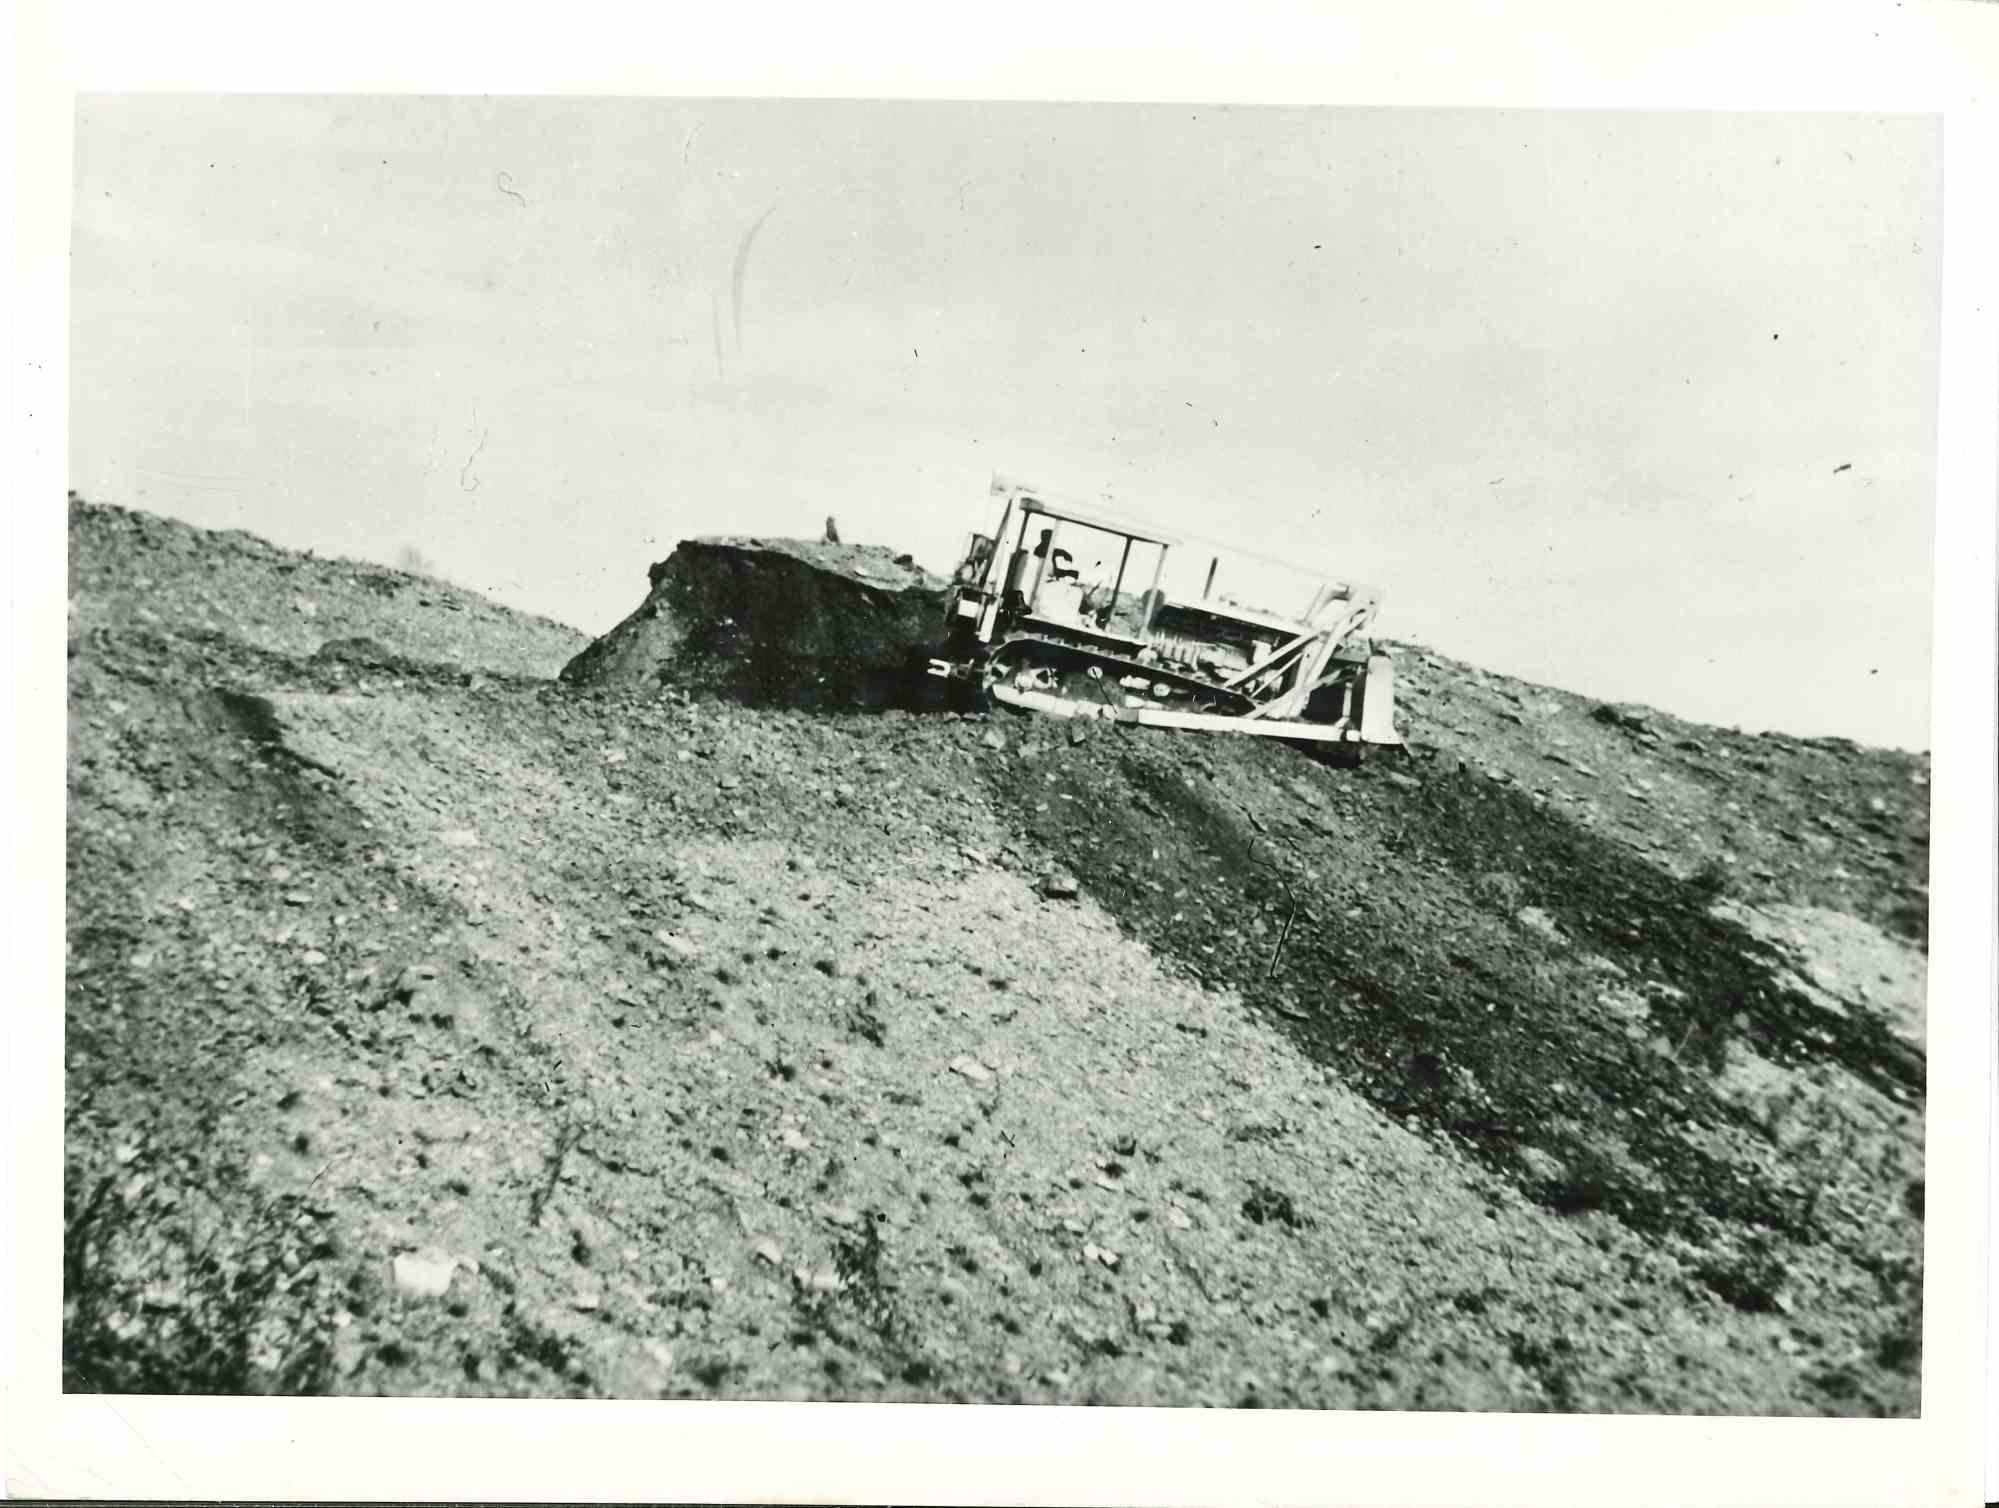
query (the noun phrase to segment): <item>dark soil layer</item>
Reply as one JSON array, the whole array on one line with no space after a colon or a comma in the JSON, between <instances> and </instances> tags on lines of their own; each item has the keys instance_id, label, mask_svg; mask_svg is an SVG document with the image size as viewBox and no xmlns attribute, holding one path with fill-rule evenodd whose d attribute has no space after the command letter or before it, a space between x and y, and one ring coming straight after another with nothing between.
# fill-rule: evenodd
<instances>
[{"instance_id":1,"label":"dark soil layer","mask_svg":"<svg viewBox=\"0 0 1999 1508\"><path fill-rule=\"evenodd\" d=\"M911 672L933 646L943 602L943 584L885 549L792 540L693 540L650 569L651 591L637 611L563 667L562 680L581 686L658 689L663 686L724 695L752 705L826 708L906 706L922 685Z\"/></svg>"}]
</instances>

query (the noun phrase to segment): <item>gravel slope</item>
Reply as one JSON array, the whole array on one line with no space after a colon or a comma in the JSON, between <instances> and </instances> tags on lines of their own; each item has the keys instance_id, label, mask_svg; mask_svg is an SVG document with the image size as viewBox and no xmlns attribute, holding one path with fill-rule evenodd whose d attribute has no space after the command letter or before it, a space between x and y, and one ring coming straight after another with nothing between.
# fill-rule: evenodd
<instances>
[{"instance_id":1,"label":"gravel slope","mask_svg":"<svg viewBox=\"0 0 1999 1508\"><path fill-rule=\"evenodd\" d=\"M1921 1240L1921 947L1905 908L1921 883L1921 760L1692 730L1762 779L1666 804L1625 795L1673 753L1580 703L1536 728L1504 719L1508 689L1434 656L1411 676L1411 759L1336 772L1280 747L998 718L788 711L553 684L581 637L424 582L87 505L73 510L65 1373L74 1389L879 1399L1666 1412L1914 1413ZM1551 739L1601 738L1577 759L1604 775L1570 802L1521 789ZM1774 832L1809 811L1861 812L1827 863ZM1730 800L1728 846L1760 866L1701 863Z\"/></svg>"}]
</instances>

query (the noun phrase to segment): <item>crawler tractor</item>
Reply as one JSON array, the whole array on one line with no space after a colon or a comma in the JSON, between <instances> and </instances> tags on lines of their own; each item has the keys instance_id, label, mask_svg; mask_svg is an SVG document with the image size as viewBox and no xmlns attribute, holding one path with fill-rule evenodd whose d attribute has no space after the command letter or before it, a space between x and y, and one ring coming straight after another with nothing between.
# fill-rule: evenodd
<instances>
[{"instance_id":1,"label":"crawler tractor","mask_svg":"<svg viewBox=\"0 0 1999 1508\"><path fill-rule=\"evenodd\" d=\"M1392 660L1362 636L1381 600L1373 588L1325 581L1297 619L1243 606L1213 593L1220 556L1209 559L1199 601L1172 601L1161 589L1167 555L1179 542L1096 509L1054 502L1036 490L996 477L990 492L1001 511L992 534L973 533L946 598L944 643L927 670L972 697L1061 717L1094 717L1162 727L1258 735L1330 746L1353 758L1367 745L1401 745L1394 724ZM1116 559L1116 570L1081 571L1077 558Z\"/></svg>"}]
</instances>

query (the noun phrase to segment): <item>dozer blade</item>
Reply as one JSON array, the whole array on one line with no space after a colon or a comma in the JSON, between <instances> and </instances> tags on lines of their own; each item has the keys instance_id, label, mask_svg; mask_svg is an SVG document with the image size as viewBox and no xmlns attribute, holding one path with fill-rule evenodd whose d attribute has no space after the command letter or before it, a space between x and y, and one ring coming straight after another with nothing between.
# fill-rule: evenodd
<instances>
[{"instance_id":1,"label":"dozer blade","mask_svg":"<svg viewBox=\"0 0 1999 1508\"><path fill-rule=\"evenodd\" d=\"M999 684L990 689L994 699L1004 704L1060 718L1082 717L1145 726L1203 732L1231 733L1295 741L1330 743L1359 743L1362 735L1343 719L1330 724L1187 712L1157 708L1133 708L1086 702L1049 693Z\"/></svg>"},{"instance_id":2,"label":"dozer blade","mask_svg":"<svg viewBox=\"0 0 1999 1508\"><path fill-rule=\"evenodd\" d=\"M1401 745L1403 741L1396 731L1394 723L1395 695L1393 659L1385 654L1377 653L1370 656L1360 699L1360 739L1366 743L1385 745Z\"/></svg>"}]
</instances>

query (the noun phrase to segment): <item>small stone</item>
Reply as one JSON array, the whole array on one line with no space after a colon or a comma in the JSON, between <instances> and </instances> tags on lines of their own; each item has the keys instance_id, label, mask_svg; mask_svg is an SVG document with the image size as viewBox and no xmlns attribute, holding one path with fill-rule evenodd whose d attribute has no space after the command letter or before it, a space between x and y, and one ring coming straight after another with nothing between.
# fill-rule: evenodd
<instances>
[{"instance_id":1,"label":"small stone","mask_svg":"<svg viewBox=\"0 0 1999 1508\"><path fill-rule=\"evenodd\" d=\"M756 1242L752 1249L755 1256L767 1264L774 1267L781 1264L782 1250L778 1243L773 1239L766 1237Z\"/></svg>"},{"instance_id":2,"label":"small stone","mask_svg":"<svg viewBox=\"0 0 1999 1508\"><path fill-rule=\"evenodd\" d=\"M577 1294L572 1301L572 1307L578 1311L588 1313L598 1311L601 1307L601 1297L594 1293L585 1292Z\"/></svg>"},{"instance_id":3,"label":"small stone","mask_svg":"<svg viewBox=\"0 0 1999 1508\"><path fill-rule=\"evenodd\" d=\"M1526 1146L1517 1149L1516 1155L1529 1176L1537 1183L1555 1183L1564 1177L1565 1167L1558 1158L1538 1147Z\"/></svg>"},{"instance_id":4,"label":"small stone","mask_svg":"<svg viewBox=\"0 0 1999 1508\"><path fill-rule=\"evenodd\" d=\"M412 998L426 985L435 981L439 973L437 966L427 963L418 963L406 967L398 976L394 986L394 992L398 999L406 1001Z\"/></svg>"},{"instance_id":5,"label":"small stone","mask_svg":"<svg viewBox=\"0 0 1999 1508\"><path fill-rule=\"evenodd\" d=\"M718 779L718 788L723 791L734 791L740 788L742 783L740 778L732 774L725 774Z\"/></svg>"},{"instance_id":6,"label":"small stone","mask_svg":"<svg viewBox=\"0 0 1999 1508\"><path fill-rule=\"evenodd\" d=\"M981 739L982 746L995 751L1002 751L1008 746L1005 734L995 728L986 732Z\"/></svg>"},{"instance_id":7,"label":"small stone","mask_svg":"<svg viewBox=\"0 0 1999 1508\"><path fill-rule=\"evenodd\" d=\"M840 1204L824 1206L820 1211L821 1217L834 1226L845 1229L857 1227L860 1223L860 1216L851 1206Z\"/></svg>"},{"instance_id":8,"label":"small stone","mask_svg":"<svg viewBox=\"0 0 1999 1508\"><path fill-rule=\"evenodd\" d=\"M1405 773L1390 771L1386 777L1390 783L1402 789L1414 791L1421 788L1421 782L1416 778Z\"/></svg>"},{"instance_id":9,"label":"small stone","mask_svg":"<svg viewBox=\"0 0 1999 1508\"><path fill-rule=\"evenodd\" d=\"M1515 914L1520 924L1553 942L1566 942L1567 938L1553 917L1538 907L1525 906Z\"/></svg>"},{"instance_id":10,"label":"small stone","mask_svg":"<svg viewBox=\"0 0 1999 1508\"><path fill-rule=\"evenodd\" d=\"M358 1332L343 1330L336 1334L333 1349L334 1367L342 1377L353 1377L367 1361L367 1347L360 1341Z\"/></svg>"},{"instance_id":11,"label":"small stone","mask_svg":"<svg viewBox=\"0 0 1999 1508\"><path fill-rule=\"evenodd\" d=\"M305 893L297 891L292 891L284 893L281 898L284 904L293 907L305 907L311 903L311 897Z\"/></svg>"},{"instance_id":12,"label":"small stone","mask_svg":"<svg viewBox=\"0 0 1999 1508\"><path fill-rule=\"evenodd\" d=\"M1079 893L1078 883L1073 875L1061 870L1053 870L1042 877L1040 888L1044 897L1050 899L1074 899Z\"/></svg>"},{"instance_id":13,"label":"small stone","mask_svg":"<svg viewBox=\"0 0 1999 1508\"><path fill-rule=\"evenodd\" d=\"M179 1287L169 1282L155 1280L147 1284L141 1297L145 1309L157 1311L176 1311L184 1307L185 1299Z\"/></svg>"},{"instance_id":14,"label":"small stone","mask_svg":"<svg viewBox=\"0 0 1999 1508\"><path fill-rule=\"evenodd\" d=\"M447 846L457 848L472 848L480 846L480 840L476 832L468 828L444 830L440 835L440 840Z\"/></svg>"},{"instance_id":15,"label":"small stone","mask_svg":"<svg viewBox=\"0 0 1999 1508\"><path fill-rule=\"evenodd\" d=\"M301 962L310 967L315 967L327 963L327 955L315 949L308 949L303 953Z\"/></svg>"},{"instance_id":16,"label":"small stone","mask_svg":"<svg viewBox=\"0 0 1999 1508\"><path fill-rule=\"evenodd\" d=\"M653 934L653 938L676 959L686 961L695 959L699 954L699 949L687 939L661 928Z\"/></svg>"},{"instance_id":17,"label":"small stone","mask_svg":"<svg viewBox=\"0 0 1999 1508\"><path fill-rule=\"evenodd\" d=\"M1166 1212L1166 1218L1169 1225L1175 1229L1186 1230L1193 1228L1193 1221L1183 1208L1177 1205L1169 1205Z\"/></svg>"},{"instance_id":18,"label":"small stone","mask_svg":"<svg viewBox=\"0 0 1999 1508\"><path fill-rule=\"evenodd\" d=\"M829 1266L822 1266L812 1272L808 1285L814 1292L833 1293L840 1291L845 1285L837 1270Z\"/></svg>"},{"instance_id":19,"label":"small stone","mask_svg":"<svg viewBox=\"0 0 1999 1508\"><path fill-rule=\"evenodd\" d=\"M788 1149L799 1152L810 1150L814 1143L795 1128L788 1127L782 1132L781 1143Z\"/></svg>"},{"instance_id":20,"label":"small stone","mask_svg":"<svg viewBox=\"0 0 1999 1508\"><path fill-rule=\"evenodd\" d=\"M444 1253L427 1250L399 1255L393 1261L393 1274L396 1285L404 1294L420 1298L439 1298L447 1292L458 1265L455 1259Z\"/></svg>"},{"instance_id":21,"label":"small stone","mask_svg":"<svg viewBox=\"0 0 1999 1508\"><path fill-rule=\"evenodd\" d=\"M1069 745L1074 746L1080 745L1086 741L1089 735L1085 722L1079 721L1072 722L1067 734Z\"/></svg>"},{"instance_id":22,"label":"small stone","mask_svg":"<svg viewBox=\"0 0 1999 1508\"><path fill-rule=\"evenodd\" d=\"M992 1074L990 1070L970 1055L962 1055L953 1059L948 1066L950 1071L957 1073L974 1083L984 1083L990 1081Z\"/></svg>"}]
</instances>

